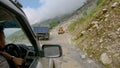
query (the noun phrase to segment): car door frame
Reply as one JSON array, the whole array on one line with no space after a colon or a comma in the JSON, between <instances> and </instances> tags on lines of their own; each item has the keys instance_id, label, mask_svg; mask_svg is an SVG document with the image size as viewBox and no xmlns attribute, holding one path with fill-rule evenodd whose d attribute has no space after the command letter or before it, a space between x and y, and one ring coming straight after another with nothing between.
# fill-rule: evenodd
<instances>
[{"instance_id":1,"label":"car door frame","mask_svg":"<svg viewBox=\"0 0 120 68\"><path fill-rule=\"evenodd\" d=\"M15 15L16 19L18 20L21 27L28 38L32 44L35 49L36 55L36 56L34 60L30 66L29 68L37 68L34 66L37 66L38 62L40 63L40 61L38 61L40 59L39 52L40 50L40 46L38 46L38 43L35 35L29 23L25 14L22 10L22 9L16 6L16 4L15 4L10 0L0 0L0 6L4 7L6 9Z\"/></svg>"}]
</instances>

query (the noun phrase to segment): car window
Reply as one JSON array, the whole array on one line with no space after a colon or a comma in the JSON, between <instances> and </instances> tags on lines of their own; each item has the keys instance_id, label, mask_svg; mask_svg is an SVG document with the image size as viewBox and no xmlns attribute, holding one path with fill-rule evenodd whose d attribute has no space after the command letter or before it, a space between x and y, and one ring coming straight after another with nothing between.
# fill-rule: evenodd
<instances>
[{"instance_id":1,"label":"car window","mask_svg":"<svg viewBox=\"0 0 120 68\"><path fill-rule=\"evenodd\" d=\"M31 44L27 37L24 33L24 32L20 26L19 23L19 21L17 21L16 17L11 13L5 9L1 7L0 8L0 25L4 27L4 31L6 39L6 44L10 43L19 44L26 44L27 46L31 46Z\"/></svg>"},{"instance_id":2,"label":"car window","mask_svg":"<svg viewBox=\"0 0 120 68\"><path fill-rule=\"evenodd\" d=\"M29 41L24 33L21 28L5 28L4 32L6 37L6 44L10 43L23 44L27 44L29 47L31 45Z\"/></svg>"}]
</instances>

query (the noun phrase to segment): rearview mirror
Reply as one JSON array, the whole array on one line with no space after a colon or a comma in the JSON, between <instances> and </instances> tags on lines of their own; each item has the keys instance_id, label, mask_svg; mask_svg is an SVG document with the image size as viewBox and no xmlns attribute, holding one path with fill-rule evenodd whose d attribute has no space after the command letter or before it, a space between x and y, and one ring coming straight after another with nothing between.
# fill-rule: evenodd
<instances>
[{"instance_id":1,"label":"rearview mirror","mask_svg":"<svg viewBox=\"0 0 120 68\"><path fill-rule=\"evenodd\" d=\"M44 57L50 58L61 57L62 55L62 50L60 45L48 44L44 44L42 47L42 52L43 50Z\"/></svg>"}]
</instances>

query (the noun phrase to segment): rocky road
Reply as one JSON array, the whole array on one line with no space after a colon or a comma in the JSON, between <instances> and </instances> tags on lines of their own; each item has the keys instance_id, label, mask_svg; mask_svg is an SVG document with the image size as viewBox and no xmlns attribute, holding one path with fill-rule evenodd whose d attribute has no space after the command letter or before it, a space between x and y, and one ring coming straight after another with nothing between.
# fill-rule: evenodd
<instances>
[{"instance_id":1,"label":"rocky road","mask_svg":"<svg viewBox=\"0 0 120 68\"><path fill-rule=\"evenodd\" d=\"M67 32L66 28L69 23L65 24L61 24L60 26L62 26L64 28L65 32L64 34L59 34L57 33L59 26L54 29L50 32L50 40L46 40L40 41L40 44L60 44L62 48L63 52L63 56L62 57L53 59L55 61L56 67L57 68L104 68L99 64L97 63L93 60L87 57L87 54L86 54L82 51L76 47L71 43L71 35Z\"/></svg>"}]
</instances>

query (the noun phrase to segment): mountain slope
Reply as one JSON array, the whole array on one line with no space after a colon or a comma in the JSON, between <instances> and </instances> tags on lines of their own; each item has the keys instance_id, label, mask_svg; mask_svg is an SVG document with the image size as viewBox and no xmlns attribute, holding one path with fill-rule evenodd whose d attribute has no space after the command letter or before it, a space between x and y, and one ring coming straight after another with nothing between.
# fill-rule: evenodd
<instances>
[{"instance_id":1,"label":"mountain slope","mask_svg":"<svg viewBox=\"0 0 120 68\"><path fill-rule=\"evenodd\" d=\"M71 33L72 33L74 37L75 36L73 40L79 48L80 48L84 51L87 52L87 53L90 57L95 59L95 60L100 62L104 64L106 68L120 68L120 59L119 61L120 57L120 1L118 0L105 0L107 1L102 0L104 1L98 6L96 11L95 14L89 15L85 14L86 17L84 18L80 18L83 19L82 21L81 20L77 20L77 25L74 26L74 28ZM74 25L76 22L75 20ZM99 1L101 0L97 0ZM83 20L84 20L85 20L84 22ZM89 16L91 17L88 17ZM86 19L87 18L89 19Z\"/></svg>"}]
</instances>

